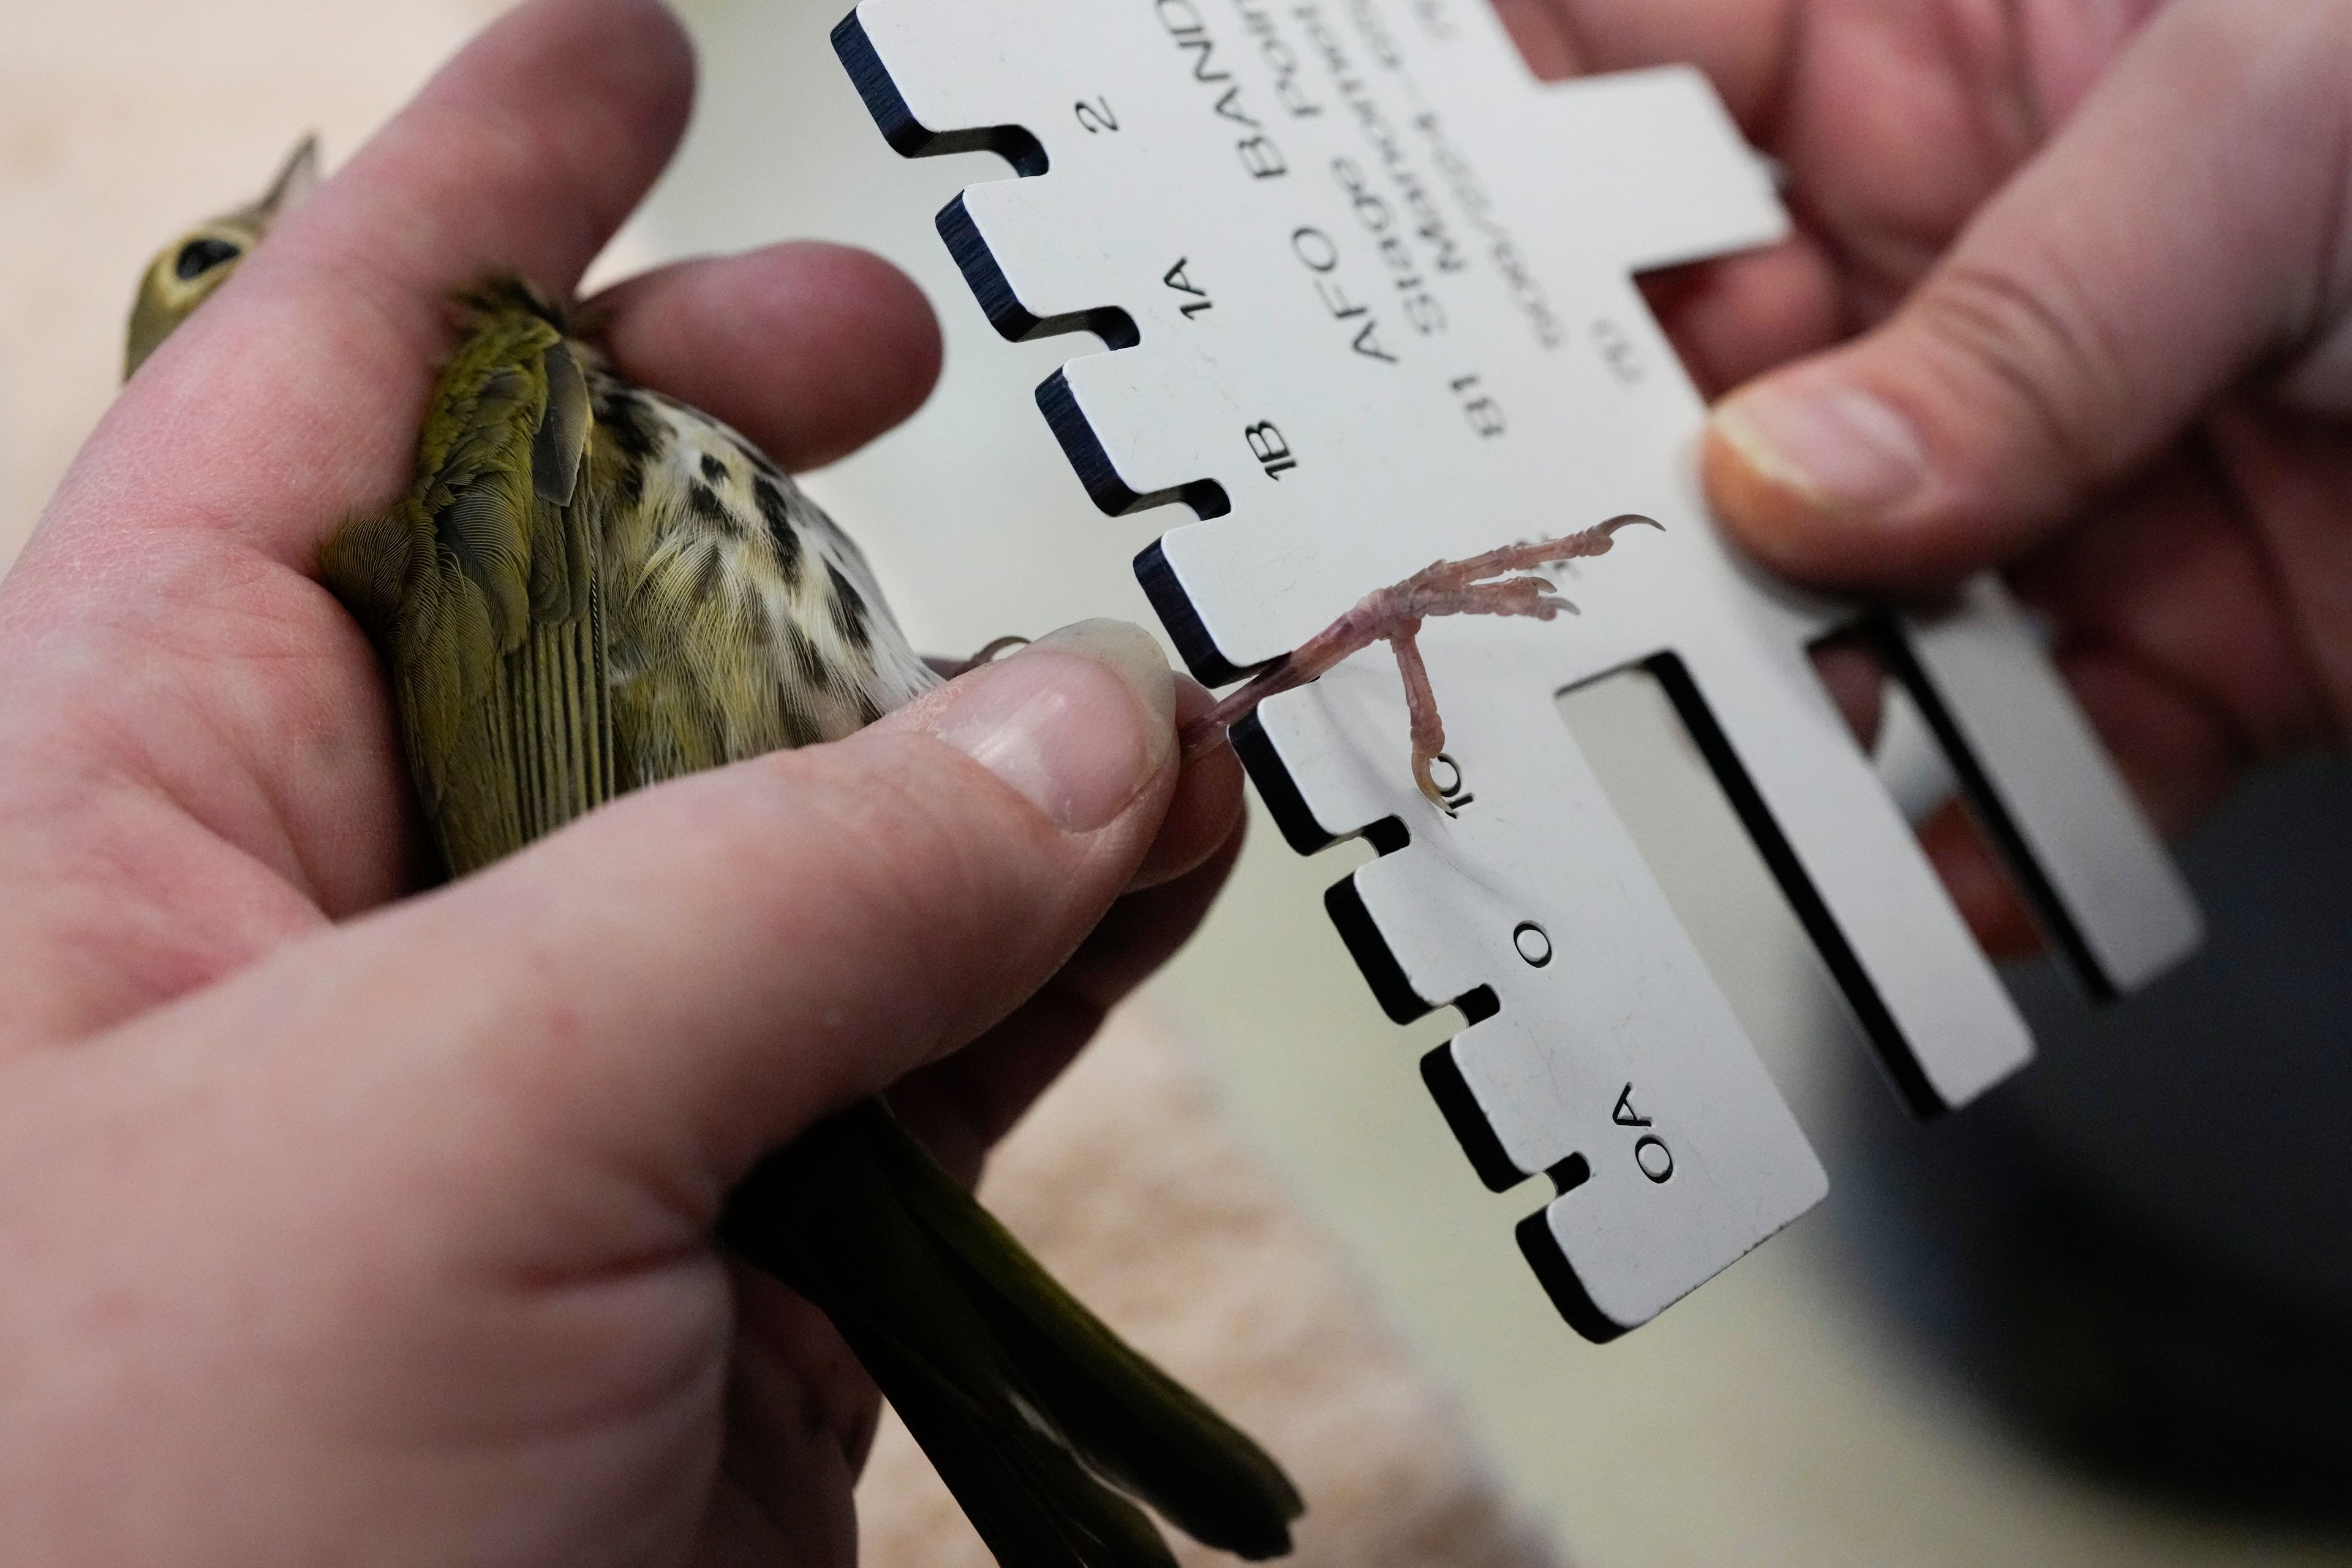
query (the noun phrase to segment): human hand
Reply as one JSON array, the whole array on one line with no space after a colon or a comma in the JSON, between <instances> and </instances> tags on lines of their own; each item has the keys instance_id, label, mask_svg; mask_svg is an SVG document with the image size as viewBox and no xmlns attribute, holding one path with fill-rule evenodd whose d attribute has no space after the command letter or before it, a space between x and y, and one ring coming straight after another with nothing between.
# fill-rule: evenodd
<instances>
[{"instance_id":1,"label":"human hand","mask_svg":"<svg viewBox=\"0 0 2352 1568\"><path fill-rule=\"evenodd\" d=\"M1554 68L1606 68L1680 58L1704 64L1753 138L1788 167L1799 235L1775 250L1661 279L1652 294L1700 382L1713 394L1769 371L1717 405L1703 458L1711 497L1735 536L1776 568L1836 587L1900 595L1930 591L1994 563L2054 626L2056 660L2157 823L2178 833L2262 761L2344 738L2352 721L2352 6L2338 0L2042 0L2010 7L1918 0L1694 0L1631 8L1556 0L1507 0ZM1989 855L1953 809L1924 836L1964 911L1996 952L2031 946L2032 931Z\"/></svg>"},{"instance_id":2,"label":"human hand","mask_svg":"<svg viewBox=\"0 0 2352 1568\"><path fill-rule=\"evenodd\" d=\"M725 1192L762 1154L821 1115L880 1089L964 1171L1118 997L1190 931L1235 851L1239 775L1228 754L1178 770L1173 720L1204 703L1134 630L1094 624L961 679L843 743L776 755L632 795L482 874L404 902L421 856L380 671L354 626L310 575L319 540L405 483L456 283L504 266L562 293L659 170L684 123L691 67L675 24L646 0L536 0L490 29L261 248L135 378L69 473L0 598L0 1515L26 1562L593 1563L853 1560L848 1489L875 1414L871 1388L824 1321L776 1284L731 1273L709 1239ZM823 247L785 247L649 274L589 308L625 373L710 410L801 466L843 453L910 411L937 370L937 331L909 284L872 258Z\"/></svg>"}]
</instances>

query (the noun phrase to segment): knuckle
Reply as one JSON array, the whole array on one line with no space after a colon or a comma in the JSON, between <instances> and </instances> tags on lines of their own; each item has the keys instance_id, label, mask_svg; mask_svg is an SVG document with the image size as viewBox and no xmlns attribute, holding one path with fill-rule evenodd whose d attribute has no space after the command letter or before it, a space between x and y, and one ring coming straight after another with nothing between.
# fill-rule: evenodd
<instances>
[{"instance_id":1,"label":"knuckle","mask_svg":"<svg viewBox=\"0 0 2352 1568\"><path fill-rule=\"evenodd\" d=\"M795 775L792 809L801 818L794 837L805 845L852 858L860 898L877 917L894 923L915 918L941 920L992 904L1001 896L995 885L1027 864L1025 858L1003 854L1010 830L1006 823L974 821L974 808L986 809L986 799L943 786L936 770L906 754L901 743L879 746L828 745L774 754L772 764Z\"/></svg>"},{"instance_id":2,"label":"knuckle","mask_svg":"<svg viewBox=\"0 0 2352 1568\"><path fill-rule=\"evenodd\" d=\"M2088 293L2063 258L2047 251L2021 268L1959 256L1946 264L1909 307L1913 323L1958 359L1971 383L1987 384L2007 416L2077 484L2093 482L2112 473L2125 456L2116 450L2111 434L2127 423L2115 416L2131 395L2125 358L2104 328ZM1985 385L1958 388L1964 395L1982 395Z\"/></svg>"}]
</instances>

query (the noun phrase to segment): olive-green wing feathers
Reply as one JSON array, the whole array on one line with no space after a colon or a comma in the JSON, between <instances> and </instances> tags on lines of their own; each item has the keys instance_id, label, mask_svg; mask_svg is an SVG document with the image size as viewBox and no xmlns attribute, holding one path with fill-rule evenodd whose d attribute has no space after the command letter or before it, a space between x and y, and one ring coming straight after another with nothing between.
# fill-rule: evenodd
<instances>
[{"instance_id":1,"label":"olive-green wing feathers","mask_svg":"<svg viewBox=\"0 0 2352 1568\"><path fill-rule=\"evenodd\" d=\"M478 323L438 383L426 420L414 489L388 510L347 524L321 552L324 581L362 620L385 654L422 805L452 874L463 874L516 848L616 794L595 491L577 482L592 426L583 368L551 313L520 285L489 284L473 301Z\"/></svg>"}]
</instances>

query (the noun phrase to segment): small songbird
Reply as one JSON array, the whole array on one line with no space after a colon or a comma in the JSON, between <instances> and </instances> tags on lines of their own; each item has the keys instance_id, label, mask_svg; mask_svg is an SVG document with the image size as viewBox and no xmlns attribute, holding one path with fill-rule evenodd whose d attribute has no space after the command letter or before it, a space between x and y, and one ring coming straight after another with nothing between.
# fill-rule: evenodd
<instances>
[{"instance_id":1,"label":"small songbird","mask_svg":"<svg viewBox=\"0 0 2352 1568\"><path fill-rule=\"evenodd\" d=\"M405 496L342 527L321 552L321 575L383 654L416 794L448 875L469 873L628 790L764 752L844 737L940 681L903 637L857 547L751 442L704 413L626 382L523 279L492 276L456 299L461 340L425 410L414 480ZM1005 1568L1174 1568L1169 1550L1131 1496L1204 1543L1255 1560L1285 1554L1303 1501L1279 1467L1253 1442L1123 1342L1076 1301L875 1100L821 1124L759 1166L730 1200L719 1232L740 1257L791 1284L829 1315ZM1262 699L1310 680L1376 640L1392 644L1405 687L1415 780L1443 807L1430 768L1444 739L1415 638L1424 617L1471 613L1549 618L1574 608L1532 569L1607 551L1627 516L1574 534L1438 563L1372 595L1187 728L1185 755L1206 750ZM218 287L318 177L315 145L305 142L262 200L177 239L149 268L131 320L126 375Z\"/></svg>"},{"instance_id":2,"label":"small songbird","mask_svg":"<svg viewBox=\"0 0 2352 1568\"><path fill-rule=\"evenodd\" d=\"M456 303L462 337L425 411L413 486L390 507L347 523L321 552L322 575L383 654L418 797L448 874L464 876L625 791L765 752L841 738L940 681L903 637L856 546L755 446L709 416L625 381L523 280L495 276L466 290ZM898 1411L1005 1568L1173 1568L1173 1556L1131 1496L1203 1542L1255 1560L1285 1554L1303 1501L1280 1468L1255 1444L1078 1304L876 1100L821 1124L761 1165L728 1203L720 1235L736 1254L793 1286L826 1313ZM307 184L316 156L306 142L264 201L176 240L150 268L131 321L131 369L217 287Z\"/></svg>"}]
</instances>

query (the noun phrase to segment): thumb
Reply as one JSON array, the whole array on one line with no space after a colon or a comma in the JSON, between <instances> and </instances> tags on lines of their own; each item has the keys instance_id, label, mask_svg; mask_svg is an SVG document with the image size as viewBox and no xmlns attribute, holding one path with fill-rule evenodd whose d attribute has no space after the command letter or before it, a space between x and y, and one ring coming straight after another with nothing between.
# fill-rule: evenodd
<instances>
[{"instance_id":1,"label":"thumb","mask_svg":"<svg viewBox=\"0 0 2352 1568\"><path fill-rule=\"evenodd\" d=\"M2352 126L2352 6L2291 0L2182 0L2150 21L2068 127L1988 205L1894 318L1851 345L1751 382L1717 407L1701 454L1709 495L1730 530L1765 561L1797 576L1843 586L1928 587L2022 551L2061 524L2091 495L2159 451L2221 391L2258 366L2285 363L2284 393L2312 408L2352 408L2352 354L2345 330L2346 149Z\"/></svg>"},{"instance_id":2,"label":"thumb","mask_svg":"<svg viewBox=\"0 0 2352 1568\"><path fill-rule=\"evenodd\" d=\"M1124 889L1151 846L1178 780L1173 677L1155 642L1131 625L1084 622L941 688L841 742L764 756L629 795L493 868L275 960L249 976L242 1016L268 1015L278 1097L364 1105L371 1127L427 1129L434 1147L454 1151L467 1190L499 1192L527 1212L623 1181L699 1228L750 1165L812 1122L972 1039L1050 979Z\"/></svg>"}]
</instances>

